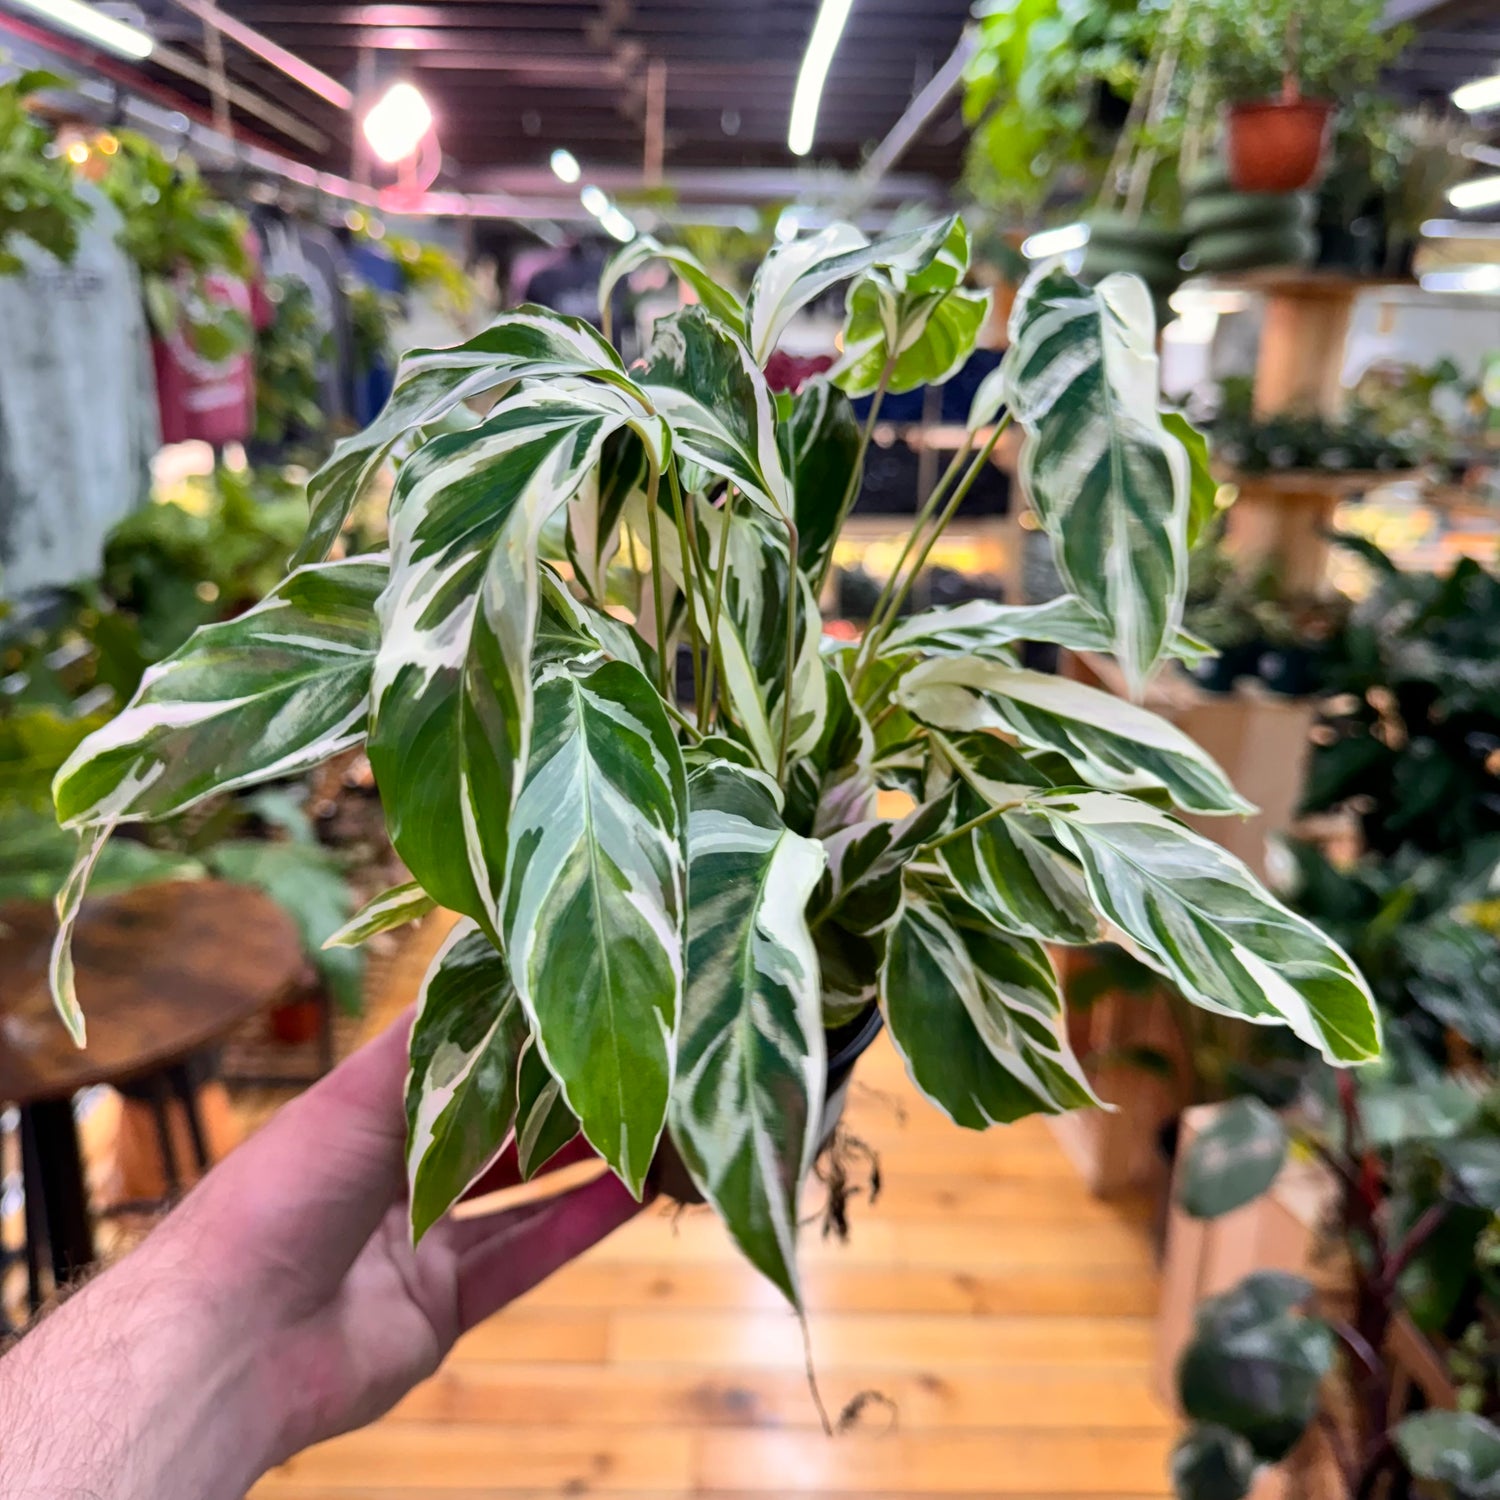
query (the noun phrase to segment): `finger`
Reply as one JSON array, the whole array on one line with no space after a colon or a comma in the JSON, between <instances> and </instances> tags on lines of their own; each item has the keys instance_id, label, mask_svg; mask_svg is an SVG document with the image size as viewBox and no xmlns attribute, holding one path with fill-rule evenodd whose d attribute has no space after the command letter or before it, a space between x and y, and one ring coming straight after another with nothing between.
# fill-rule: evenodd
<instances>
[{"instance_id":1,"label":"finger","mask_svg":"<svg viewBox=\"0 0 1500 1500\"><path fill-rule=\"evenodd\" d=\"M534 1287L636 1214L642 1207L613 1173L607 1172L596 1180L540 1205L531 1205L486 1219L469 1220L452 1225L458 1252L457 1309L462 1333Z\"/></svg>"},{"instance_id":2,"label":"finger","mask_svg":"<svg viewBox=\"0 0 1500 1500\"><path fill-rule=\"evenodd\" d=\"M463 1195L465 1201L517 1186L524 1180L521 1175L515 1142L512 1138L495 1160ZM561 1148L530 1176L533 1181L566 1166L596 1157L596 1152L580 1134Z\"/></svg>"},{"instance_id":3,"label":"finger","mask_svg":"<svg viewBox=\"0 0 1500 1500\"><path fill-rule=\"evenodd\" d=\"M404 1084L411 1017L409 1011L299 1097L286 1104L265 1127L234 1152L204 1181L204 1196L213 1203L212 1211L244 1226L248 1235L270 1227L282 1255L296 1258L330 1276L342 1275L386 1213L404 1194Z\"/></svg>"}]
</instances>

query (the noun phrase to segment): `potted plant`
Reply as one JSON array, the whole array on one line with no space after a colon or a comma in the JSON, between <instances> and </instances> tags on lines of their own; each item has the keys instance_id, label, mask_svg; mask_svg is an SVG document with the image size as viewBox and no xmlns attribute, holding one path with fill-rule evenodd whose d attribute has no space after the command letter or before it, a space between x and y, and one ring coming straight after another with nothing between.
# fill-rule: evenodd
<instances>
[{"instance_id":1,"label":"potted plant","mask_svg":"<svg viewBox=\"0 0 1500 1500\"><path fill-rule=\"evenodd\" d=\"M44 70L24 70L0 85L0 275L13 275L25 267L15 248L16 239L25 239L69 264L76 254L80 227L90 217L90 207L78 193L70 169L60 155L47 153L52 146L52 131L29 111L30 97L41 90L65 87L65 80Z\"/></svg>"},{"instance_id":2,"label":"potted plant","mask_svg":"<svg viewBox=\"0 0 1500 1500\"><path fill-rule=\"evenodd\" d=\"M824 643L817 601L884 394L947 379L969 354L988 300L964 289L968 235L958 219L872 243L845 224L772 250L743 300L680 250L641 240L624 248L600 285L659 255L692 284L700 302L658 322L645 356L628 370L590 325L526 305L456 348L408 354L378 422L341 445L309 484L315 511L292 572L255 608L198 636L150 675L124 714L80 745L54 783L58 816L84 837L63 896L52 975L60 1013L83 1040L69 941L91 867L117 823L167 816L215 790L280 776L365 742L393 841L414 880L379 897L342 934L352 942L440 903L464 915L425 981L413 1030L408 1102L412 1230L420 1237L512 1136L528 1173L579 1131L636 1194L643 1192L664 1137L746 1255L797 1305L798 1193L829 1128L831 1071L883 1023L923 1092L954 1121L971 1128L1095 1102L1066 1041L1062 1001L1042 940L1086 944L1113 922L1196 1003L1289 1027L1338 1064L1378 1052L1378 1024L1365 983L1336 946L1265 893L1243 866L1165 809L1232 815L1246 810L1217 765L1179 731L1130 702L1019 666L1023 639L1114 651L1133 689L1177 650L1190 536L1199 523L1189 452L1160 415L1148 293L1130 277L1089 289L1059 271L1032 280L1018 302L1007 361L975 398L968 443L927 500L861 640ZM1011 421L1024 432L1020 475L1073 593L1038 607L968 604L901 618L907 592ZM839 283L849 283L840 363L794 395L772 396L761 370L796 310ZM387 553L328 558L362 486L399 450ZM428 429L469 396L500 393L478 424L433 436ZM876 815L880 788L910 795L906 816ZM873 397L863 429L852 417L850 394ZM691 694L674 688L680 649Z\"/></svg>"}]
</instances>

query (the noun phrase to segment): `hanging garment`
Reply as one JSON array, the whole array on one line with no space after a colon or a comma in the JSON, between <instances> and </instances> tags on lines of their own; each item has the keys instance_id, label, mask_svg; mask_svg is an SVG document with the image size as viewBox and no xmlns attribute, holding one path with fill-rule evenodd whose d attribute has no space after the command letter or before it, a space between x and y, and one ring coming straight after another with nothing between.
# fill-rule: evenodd
<instances>
[{"instance_id":1,"label":"hanging garment","mask_svg":"<svg viewBox=\"0 0 1500 1500\"><path fill-rule=\"evenodd\" d=\"M12 598L35 588L71 583L99 571L105 534L150 493L150 462L159 445L156 392L140 285L134 266L117 244L121 221L115 207L85 183L79 189L92 205L93 217L83 227L76 257L70 266L23 240L16 247L26 267L22 274L0 278L0 516L0 593Z\"/></svg>"}]
</instances>

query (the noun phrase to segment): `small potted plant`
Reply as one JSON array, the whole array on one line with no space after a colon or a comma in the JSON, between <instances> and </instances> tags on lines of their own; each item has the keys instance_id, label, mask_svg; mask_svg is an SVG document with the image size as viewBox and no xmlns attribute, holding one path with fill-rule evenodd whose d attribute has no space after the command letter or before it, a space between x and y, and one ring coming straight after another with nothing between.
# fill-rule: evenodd
<instances>
[{"instance_id":1,"label":"small potted plant","mask_svg":"<svg viewBox=\"0 0 1500 1500\"><path fill-rule=\"evenodd\" d=\"M1110 922L1196 1004L1288 1026L1335 1063L1357 1063L1379 1052L1379 1026L1365 981L1333 943L1266 893L1242 864L1166 810L1233 815L1248 810L1215 763L1180 731L1131 702L1020 665L1026 639L1113 652L1134 692L1163 660L1198 648L1179 631L1190 541L1204 520L1198 434L1160 411L1149 293L1129 276L1088 289L1061 271L1033 278L1017 301L1007 360L976 394L965 447L927 500L859 641L825 640L818 602L884 394L947 380L970 354L989 299L964 288L970 240L958 219L874 242L842 223L771 250L743 300L682 249L635 240L604 275L601 303L628 269L665 257L699 302L657 322L651 345L630 369L589 324L527 305L455 348L408 354L380 418L337 450L309 484L314 514L293 571L251 611L202 632L150 674L126 711L79 746L54 783L59 817L83 836L78 866L62 894L52 976L60 1013L83 1040L69 941L92 865L117 823L168 816L215 790L283 777L365 742L393 841L414 879L376 898L341 937L354 942L441 903L464 916L426 978L412 1031L408 1113L412 1229L420 1237L512 1138L527 1173L580 1132L635 1193L643 1192L665 1138L747 1257L800 1307L795 1251L800 1189L837 1113L841 1073L882 1024L933 1105L970 1129L1095 1102L1067 1040L1063 1002L1043 941L1088 944ZM1038 607L971 603L902 616L912 586L1010 422L1022 429L1021 480L1072 592ZM840 363L793 394L772 395L762 371L796 311L840 283L849 285ZM386 551L329 559L364 484L399 453ZM483 421L433 433L466 398L499 392ZM905 816L877 815L880 789L906 794ZM862 429L848 398L872 397Z\"/></svg>"}]
</instances>

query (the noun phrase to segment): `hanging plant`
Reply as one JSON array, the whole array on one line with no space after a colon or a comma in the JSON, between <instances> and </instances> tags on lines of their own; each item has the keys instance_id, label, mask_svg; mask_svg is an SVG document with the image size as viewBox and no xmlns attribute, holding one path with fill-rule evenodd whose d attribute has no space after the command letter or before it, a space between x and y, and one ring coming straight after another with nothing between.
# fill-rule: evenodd
<instances>
[{"instance_id":1,"label":"hanging plant","mask_svg":"<svg viewBox=\"0 0 1500 1500\"><path fill-rule=\"evenodd\" d=\"M0 275L17 275L25 266L15 248L16 239L26 239L68 264L76 254L80 229L90 216L89 205L78 195L71 171L59 156L47 154L53 149L52 132L29 111L29 99L40 90L67 86L64 79L42 70L27 70L0 85Z\"/></svg>"},{"instance_id":2,"label":"hanging plant","mask_svg":"<svg viewBox=\"0 0 1500 1500\"><path fill-rule=\"evenodd\" d=\"M58 817L84 837L65 895L52 973L60 1013L82 1041L69 944L89 872L114 825L168 816L216 790L288 775L362 742L374 766L392 839L414 877L350 922L352 942L440 903L464 916L425 980L411 1039L408 1161L414 1234L441 1217L513 1133L528 1173L579 1131L636 1194L667 1143L747 1256L796 1304L798 1194L827 1131L829 1028L879 1013L923 1094L954 1121L973 1128L1096 1102L1068 1042L1061 994L1042 942L1089 943L1112 923L1196 1005L1291 1029L1335 1063L1363 1062L1379 1051L1378 1023L1365 983L1340 951L1177 815L1247 812L1217 764L1179 730L1132 703L1019 665L1025 639L1113 652L1136 690L1163 659L1198 651L1179 631L1190 533L1201 523L1189 452L1161 416L1149 297L1131 277L1088 289L1058 271L1024 289L1006 362L977 395L965 448L926 504L861 642L824 642L817 601L884 394L948 379L968 357L988 299L963 288L970 243L958 219L872 243L845 224L772 250L742 301L731 289L659 321L644 357L629 369L589 325L528 305L454 349L409 354L378 421L341 445L309 484L315 511L293 572L255 609L198 635L152 674L123 716L83 742L54 784ZM911 584L1012 421L1022 429L1021 480L1073 592L1041 607L970 604L901 618ZM761 371L796 311L840 282L849 284L841 363L793 396L772 396ZM363 486L399 452L387 554L326 560ZM430 428L474 395L500 392L483 421L434 436ZM905 817L876 816L882 786L913 795ZM566 528L566 561L542 548L554 517ZM708 273L674 249L672 265L699 285ZM678 652L690 660L691 694L676 692ZM873 396L861 431L847 393Z\"/></svg>"}]
</instances>

